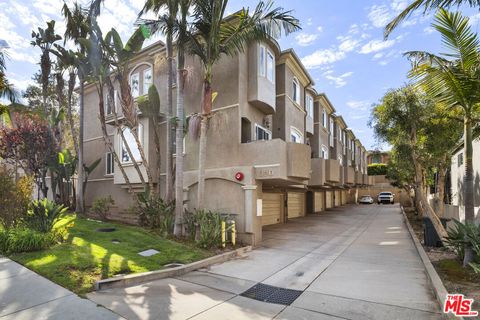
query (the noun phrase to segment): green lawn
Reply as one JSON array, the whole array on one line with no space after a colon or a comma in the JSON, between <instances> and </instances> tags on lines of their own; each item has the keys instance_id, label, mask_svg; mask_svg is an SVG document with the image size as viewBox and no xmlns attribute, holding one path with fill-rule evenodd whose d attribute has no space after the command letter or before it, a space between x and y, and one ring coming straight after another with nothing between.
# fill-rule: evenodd
<instances>
[{"instance_id":1,"label":"green lawn","mask_svg":"<svg viewBox=\"0 0 480 320\"><path fill-rule=\"evenodd\" d=\"M81 294L92 291L96 280L112 277L117 274L135 273L162 269L165 264L176 262L187 263L202 259L213 254L209 252L189 245L162 238L141 228L106 222L106 223L94 221L70 215L58 222L57 227L74 224L69 230L68 238L66 242L55 246L47 250L10 255L10 258L24 265L30 269L75 292ZM142 257L137 253L147 249L156 249L161 253L148 257ZM107 233L95 231L96 228L115 227L116 231ZM120 240L119 244L112 243L113 239Z\"/></svg>"}]
</instances>

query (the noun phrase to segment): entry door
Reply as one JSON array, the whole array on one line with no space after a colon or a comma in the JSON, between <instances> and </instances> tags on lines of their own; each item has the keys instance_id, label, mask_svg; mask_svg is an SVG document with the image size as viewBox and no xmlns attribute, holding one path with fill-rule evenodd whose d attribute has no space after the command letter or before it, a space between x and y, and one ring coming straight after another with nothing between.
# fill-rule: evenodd
<instances>
[{"instance_id":1,"label":"entry door","mask_svg":"<svg viewBox=\"0 0 480 320\"><path fill-rule=\"evenodd\" d=\"M305 215L305 193L292 192L288 192L287 195L288 218L293 218L300 217Z\"/></svg>"},{"instance_id":2,"label":"entry door","mask_svg":"<svg viewBox=\"0 0 480 320\"><path fill-rule=\"evenodd\" d=\"M334 202L335 207L336 207L340 206L341 202L341 192L338 190L336 190L335 193L335 204Z\"/></svg>"},{"instance_id":3,"label":"entry door","mask_svg":"<svg viewBox=\"0 0 480 320\"><path fill-rule=\"evenodd\" d=\"M268 193L264 192L262 200L262 226L280 223L283 220L281 219L283 210L283 193Z\"/></svg>"},{"instance_id":4,"label":"entry door","mask_svg":"<svg viewBox=\"0 0 480 320\"><path fill-rule=\"evenodd\" d=\"M325 193L323 192L315 192L314 208L315 206L314 212L320 212L325 210L325 202L324 204Z\"/></svg>"},{"instance_id":5,"label":"entry door","mask_svg":"<svg viewBox=\"0 0 480 320\"><path fill-rule=\"evenodd\" d=\"M326 208L328 209L333 207L333 191L326 191Z\"/></svg>"}]
</instances>

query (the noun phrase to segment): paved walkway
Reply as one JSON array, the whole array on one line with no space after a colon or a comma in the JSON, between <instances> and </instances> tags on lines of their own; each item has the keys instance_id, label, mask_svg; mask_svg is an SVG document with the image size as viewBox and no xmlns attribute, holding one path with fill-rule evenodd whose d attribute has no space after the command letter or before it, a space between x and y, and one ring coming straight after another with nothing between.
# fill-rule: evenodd
<instances>
[{"instance_id":1,"label":"paved walkway","mask_svg":"<svg viewBox=\"0 0 480 320\"><path fill-rule=\"evenodd\" d=\"M421 261L408 232L398 206L371 205L367 206L348 206L323 213L293 220L286 224L271 226L264 233L263 247L251 252L248 258L234 260L176 278L171 278L155 281L138 286L89 294L91 300L103 305L128 319L380 319L437 319L441 317ZM258 283L298 290L304 292L289 306L262 302L244 297L239 294Z\"/></svg>"},{"instance_id":2,"label":"paved walkway","mask_svg":"<svg viewBox=\"0 0 480 320\"><path fill-rule=\"evenodd\" d=\"M64 288L44 278L11 260L0 256L0 320L18 320L45 319L66 320L123 319L123 318L104 308L98 306L87 299L83 299Z\"/></svg>"}]
</instances>

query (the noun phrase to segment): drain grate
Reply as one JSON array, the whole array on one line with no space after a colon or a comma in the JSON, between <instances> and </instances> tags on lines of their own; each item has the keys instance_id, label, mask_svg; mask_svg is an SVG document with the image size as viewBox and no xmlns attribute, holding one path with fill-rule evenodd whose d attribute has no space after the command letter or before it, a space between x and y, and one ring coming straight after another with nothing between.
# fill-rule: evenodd
<instances>
[{"instance_id":1,"label":"drain grate","mask_svg":"<svg viewBox=\"0 0 480 320\"><path fill-rule=\"evenodd\" d=\"M247 297L253 299L265 302L285 305L289 305L295 301L300 295L303 291L296 290L277 287L259 283L241 294L241 296Z\"/></svg>"}]
</instances>

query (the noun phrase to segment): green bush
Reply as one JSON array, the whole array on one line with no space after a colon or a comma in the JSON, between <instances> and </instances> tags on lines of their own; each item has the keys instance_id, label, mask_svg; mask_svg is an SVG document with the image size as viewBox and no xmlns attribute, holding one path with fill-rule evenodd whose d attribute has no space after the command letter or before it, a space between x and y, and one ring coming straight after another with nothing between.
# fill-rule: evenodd
<instances>
[{"instance_id":1,"label":"green bush","mask_svg":"<svg viewBox=\"0 0 480 320\"><path fill-rule=\"evenodd\" d=\"M110 195L107 197L103 197L95 198L95 199L92 204L91 210L93 214L97 215L100 219L105 221L109 219L108 218L107 215L110 210L110 206L114 205L114 201Z\"/></svg>"},{"instance_id":2,"label":"green bush","mask_svg":"<svg viewBox=\"0 0 480 320\"><path fill-rule=\"evenodd\" d=\"M159 229L165 236L173 233L175 214L175 202L168 202L164 200L157 195L153 195L147 192L137 195L137 205L136 209L139 215L140 223L143 226L147 226L153 229Z\"/></svg>"},{"instance_id":3,"label":"green bush","mask_svg":"<svg viewBox=\"0 0 480 320\"><path fill-rule=\"evenodd\" d=\"M369 176L378 175L386 175L387 173L387 171L388 165L380 163L375 163L377 164L372 164L368 165L367 170L367 172Z\"/></svg>"},{"instance_id":4,"label":"green bush","mask_svg":"<svg viewBox=\"0 0 480 320\"><path fill-rule=\"evenodd\" d=\"M206 210L198 210L194 212L186 212L184 216L184 222L187 228L187 233L190 239L194 239L200 247L205 248L219 247L221 244L221 223L228 220L228 215L224 215L217 212ZM196 234L198 229L198 235Z\"/></svg>"},{"instance_id":5,"label":"green bush","mask_svg":"<svg viewBox=\"0 0 480 320\"><path fill-rule=\"evenodd\" d=\"M28 176L21 177L16 183L10 171L0 171L0 223L4 229L8 229L16 227L20 225L28 209L28 205L32 196L33 184L33 179Z\"/></svg>"},{"instance_id":6,"label":"green bush","mask_svg":"<svg viewBox=\"0 0 480 320\"><path fill-rule=\"evenodd\" d=\"M0 231L0 253L6 254L35 251L46 249L53 245L63 241L66 233L65 229L56 230L51 232L45 233L26 228L10 228L12 229Z\"/></svg>"},{"instance_id":7,"label":"green bush","mask_svg":"<svg viewBox=\"0 0 480 320\"><path fill-rule=\"evenodd\" d=\"M475 272L480 273L480 227L475 224L469 223L464 224L459 221L454 219L455 227L447 231L448 236L445 239L446 244L453 249L460 259L464 259L464 248L465 244L470 245L475 253L476 257L474 262L470 263L470 265L474 270Z\"/></svg>"},{"instance_id":8,"label":"green bush","mask_svg":"<svg viewBox=\"0 0 480 320\"><path fill-rule=\"evenodd\" d=\"M39 232L47 233L52 230L54 225L58 220L67 210L63 205L57 204L54 202L45 198L45 199L33 201L30 205L28 212L24 219L25 225L29 228Z\"/></svg>"}]
</instances>

